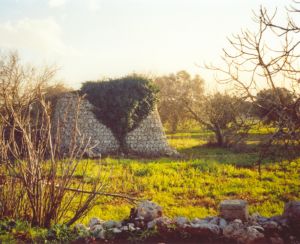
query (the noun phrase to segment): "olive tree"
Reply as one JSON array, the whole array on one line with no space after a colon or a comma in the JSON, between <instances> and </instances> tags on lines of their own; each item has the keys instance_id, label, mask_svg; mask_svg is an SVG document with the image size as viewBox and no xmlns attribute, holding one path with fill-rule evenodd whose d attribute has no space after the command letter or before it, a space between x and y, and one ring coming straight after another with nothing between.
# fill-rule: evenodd
<instances>
[{"instance_id":1,"label":"olive tree","mask_svg":"<svg viewBox=\"0 0 300 244\"><path fill-rule=\"evenodd\" d=\"M190 107L198 101L203 98L204 92L204 81L199 75L191 76L187 71L180 71L175 74L168 74L170 75L156 77L154 81L159 88L160 89L159 96L158 110L161 117L162 121L165 125L169 125L172 133L175 133L179 125L182 124L190 119L190 115L186 108L187 103Z\"/></svg>"},{"instance_id":2,"label":"olive tree","mask_svg":"<svg viewBox=\"0 0 300 244\"><path fill-rule=\"evenodd\" d=\"M247 119L247 111L241 109L245 107L245 103L236 97L228 95L230 94L215 93L215 94L204 96L197 104L193 106L186 104L186 108L194 119L203 127L213 132L215 136L215 140L214 144L221 147L235 146L243 141L243 140L247 134L250 125Z\"/></svg>"},{"instance_id":3,"label":"olive tree","mask_svg":"<svg viewBox=\"0 0 300 244\"><path fill-rule=\"evenodd\" d=\"M264 89L258 92L256 96L255 100L253 104L253 111L256 116L266 124L271 125L276 127L280 126L278 123L282 122L281 119L282 110L285 110L285 113L289 115L295 123L297 118L296 112L294 108L295 102L295 95L289 90L283 87L277 87L274 94L273 89ZM282 101L281 102L276 94L280 94Z\"/></svg>"}]
</instances>

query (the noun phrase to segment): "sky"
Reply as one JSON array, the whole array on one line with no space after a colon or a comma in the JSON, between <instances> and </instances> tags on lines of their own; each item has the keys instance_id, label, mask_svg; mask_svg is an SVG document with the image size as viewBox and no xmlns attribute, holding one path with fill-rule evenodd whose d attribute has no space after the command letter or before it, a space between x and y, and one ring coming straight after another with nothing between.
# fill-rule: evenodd
<instances>
[{"instance_id":1,"label":"sky","mask_svg":"<svg viewBox=\"0 0 300 244\"><path fill-rule=\"evenodd\" d=\"M0 0L0 52L5 52L11 50L17 50L22 60L37 66L52 65L59 67L57 78L64 81L68 85L76 88L80 87L81 82L100 79L106 77L119 77L135 72L156 75L161 75L186 70L192 74L198 74L204 78L207 85L214 89L215 84L211 72L203 68L204 63L215 63L228 43L226 38L244 28L255 29L252 19L252 11L257 11L261 4L272 11L276 6L280 9L291 2L287 0L154 0ZM279 12L279 18L284 18L283 13Z\"/></svg>"}]
</instances>

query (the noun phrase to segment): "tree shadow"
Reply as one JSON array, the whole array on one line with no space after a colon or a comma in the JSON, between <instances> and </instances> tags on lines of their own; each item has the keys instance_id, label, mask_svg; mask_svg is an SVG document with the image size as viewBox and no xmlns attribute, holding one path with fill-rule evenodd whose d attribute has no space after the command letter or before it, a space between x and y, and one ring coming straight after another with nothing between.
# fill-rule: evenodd
<instances>
[{"instance_id":1,"label":"tree shadow","mask_svg":"<svg viewBox=\"0 0 300 244\"><path fill-rule=\"evenodd\" d=\"M256 166L259 159L260 151L261 150L260 145L252 144L246 144L242 150L237 150L234 148L222 148L205 144L187 148L179 149L178 148L178 152L186 159L193 160L200 159L206 161L223 164L231 164L235 165L239 167L251 167ZM262 159L262 164L270 164L278 162L289 161L295 160L300 157L300 147L295 147L282 154L276 153L271 153L267 156ZM272 146L271 151L277 152L281 151L278 146Z\"/></svg>"}]
</instances>

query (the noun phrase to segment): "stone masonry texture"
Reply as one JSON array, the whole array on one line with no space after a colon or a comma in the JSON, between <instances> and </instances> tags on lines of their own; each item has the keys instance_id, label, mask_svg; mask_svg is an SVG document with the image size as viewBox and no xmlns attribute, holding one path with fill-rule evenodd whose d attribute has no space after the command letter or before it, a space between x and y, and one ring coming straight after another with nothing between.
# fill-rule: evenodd
<instances>
[{"instance_id":1,"label":"stone masonry texture","mask_svg":"<svg viewBox=\"0 0 300 244\"><path fill-rule=\"evenodd\" d=\"M92 111L93 105L88 100L81 98L75 93L66 93L57 100L54 110L53 117L54 131L59 135L60 141L60 147L66 151L70 144L75 143L78 145L83 145L88 143L90 148L88 152L91 156L97 156L103 154L114 154L118 152L119 148L119 143L109 128L97 120ZM126 135L126 141L129 153L145 156L170 156L175 155L178 153L169 146L162 125L157 109L155 109L147 118L142 121L138 127ZM73 134L76 133L76 138Z\"/></svg>"}]
</instances>

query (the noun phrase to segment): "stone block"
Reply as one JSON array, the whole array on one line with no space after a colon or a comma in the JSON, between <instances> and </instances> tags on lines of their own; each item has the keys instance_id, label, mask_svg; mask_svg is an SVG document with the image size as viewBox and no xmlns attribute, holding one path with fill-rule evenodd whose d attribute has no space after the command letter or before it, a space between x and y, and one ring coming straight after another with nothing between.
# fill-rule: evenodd
<instances>
[{"instance_id":1,"label":"stone block","mask_svg":"<svg viewBox=\"0 0 300 244\"><path fill-rule=\"evenodd\" d=\"M300 226L300 201L291 201L285 204L283 216L287 218L291 223L296 224Z\"/></svg>"},{"instance_id":2,"label":"stone block","mask_svg":"<svg viewBox=\"0 0 300 244\"><path fill-rule=\"evenodd\" d=\"M221 202L220 207L220 216L225 219L228 220L230 220L239 219L244 221L248 219L249 214L248 213L248 209L247 202L243 200L225 200Z\"/></svg>"}]
</instances>

